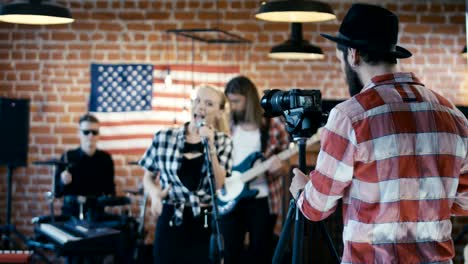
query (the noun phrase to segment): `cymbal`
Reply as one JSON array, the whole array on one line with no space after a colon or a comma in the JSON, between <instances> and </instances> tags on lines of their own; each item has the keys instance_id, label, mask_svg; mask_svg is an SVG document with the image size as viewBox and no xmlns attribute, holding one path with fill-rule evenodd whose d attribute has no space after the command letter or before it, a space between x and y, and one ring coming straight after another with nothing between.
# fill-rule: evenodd
<instances>
[{"instance_id":1,"label":"cymbal","mask_svg":"<svg viewBox=\"0 0 468 264\"><path fill-rule=\"evenodd\" d=\"M143 195L144 191L143 188L138 188L134 189L124 189L123 191L130 194L135 195Z\"/></svg>"},{"instance_id":2,"label":"cymbal","mask_svg":"<svg viewBox=\"0 0 468 264\"><path fill-rule=\"evenodd\" d=\"M62 160L54 159L50 159L52 160L40 161L34 161L33 164L38 165L43 165L56 166L61 165L66 166L70 164L71 163L60 161Z\"/></svg>"}]
</instances>

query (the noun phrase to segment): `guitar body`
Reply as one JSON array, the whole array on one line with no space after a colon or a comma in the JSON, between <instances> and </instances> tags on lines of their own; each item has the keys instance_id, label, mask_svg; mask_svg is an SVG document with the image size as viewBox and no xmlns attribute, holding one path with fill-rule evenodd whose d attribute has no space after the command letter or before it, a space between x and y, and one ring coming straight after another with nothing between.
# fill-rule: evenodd
<instances>
[{"instance_id":1,"label":"guitar body","mask_svg":"<svg viewBox=\"0 0 468 264\"><path fill-rule=\"evenodd\" d=\"M225 179L225 183L223 189L217 191L217 196L218 208L221 215L229 214L235 207L238 201L245 198L255 197L258 193L258 190L250 190L248 183L264 173L271 167L271 161L267 160L253 166L256 161L263 156L257 152L250 155L241 163L233 168L233 171L231 177ZM296 147L284 150L276 155L279 160L283 161L289 159L290 157L298 152L297 145ZM319 131L317 133L306 141L306 146L308 146L319 142Z\"/></svg>"},{"instance_id":2,"label":"guitar body","mask_svg":"<svg viewBox=\"0 0 468 264\"><path fill-rule=\"evenodd\" d=\"M229 213L234 209L236 204L242 199L251 198L255 197L258 193L258 190L251 190L245 182L241 178L241 174L253 167L254 163L259 159L263 158L262 153L256 152L251 154L246 158L238 165L233 167L232 176L225 179L225 183L223 189L219 190L217 194L218 201L218 208L221 215L224 215Z\"/></svg>"}]
</instances>

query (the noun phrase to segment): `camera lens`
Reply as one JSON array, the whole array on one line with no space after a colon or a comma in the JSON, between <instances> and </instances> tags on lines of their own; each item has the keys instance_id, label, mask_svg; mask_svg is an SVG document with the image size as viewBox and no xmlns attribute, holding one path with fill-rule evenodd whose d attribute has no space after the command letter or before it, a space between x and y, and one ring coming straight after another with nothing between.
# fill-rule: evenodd
<instances>
[{"instance_id":1,"label":"camera lens","mask_svg":"<svg viewBox=\"0 0 468 264\"><path fill-rule=\"evenodd\" d=\"M276 89L272 90L266 90L264 91L264 95L261 99L260 103L263 108L265 111L265 115L269 117L274 117L282 115L283 111L283 104L285 100L283 97L286 92ZM286 98L287 103L286 105L290 104L289 103L289 98Z\"/></svg>"}]
</instances>

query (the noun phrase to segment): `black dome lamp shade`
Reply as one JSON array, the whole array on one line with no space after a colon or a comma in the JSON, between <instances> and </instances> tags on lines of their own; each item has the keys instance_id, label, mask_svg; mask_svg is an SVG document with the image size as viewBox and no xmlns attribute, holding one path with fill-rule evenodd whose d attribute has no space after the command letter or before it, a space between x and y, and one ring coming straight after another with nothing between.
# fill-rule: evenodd
<instances>
[{"instance_id":1,"label":"black dome lamp shade","mask_svg":"<svg viewBox=\"0 0 468 264\"><path fill-rule=\"evenodd\" d=\"M30 0L22 1L14 1L4 4L0 7L0 21L11 23L39 25L44 25L63 24L72 23L74 20L71 15L70 11L66 8L52 1Z\"/></svg>"},{"instance_id":2,"label":"black dome lamp shade","mask_svg":"<svg viewBox=\"0 0 468 264\"><path fill-rule=\"evenodd\" d=\"M331 20L337 18L329 4L318 1L298 0L271 0L267 2L263 2L259 10L255 16L257 19L275 22L298 22L302 23L309 22L318 22Z\"/></svg>"},{"instance_id":3,"label":"black dome lamp shade","mask_svg":"<svg viewBox=\"0 0 468 264\"><path fill-rule=\"evenodd\" d=\"M464 47L461 53L463 57L467 57L468 59L467 50L467 46L464 46Z\"/></svg>"},{"instance_id":4,"label":"black dome lamp shade","mask_svg":"<svg viewBox=\"0 0 468 264\"><path fill-rule=\"evenodd\" d=\"M307 41L303 39L302 32L302 23L291 23L291 38L285 42L279 45L273 47L268 55L270 58L277 59L305 60L312 60L323 59L324 55L322 51L319 47L312 45Z\"/></svg>"}]
</instances>

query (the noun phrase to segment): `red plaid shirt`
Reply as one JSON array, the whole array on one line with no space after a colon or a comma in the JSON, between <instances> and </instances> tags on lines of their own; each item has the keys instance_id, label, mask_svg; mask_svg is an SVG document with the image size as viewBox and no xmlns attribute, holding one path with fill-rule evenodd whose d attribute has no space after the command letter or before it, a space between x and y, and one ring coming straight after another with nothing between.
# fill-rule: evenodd
<instances>
[{"instance_id":1,"label":"red plaid shirt","mask_svg":"<svg viewBox=\"0 0 468 264\"><path fill-rule=\"evenodd\" d=\"M451 236L451 214L468 216L468 120L448 100L426 88L410 73L394 73L375 77L359 94L340 104L331 111L327 124L321 135L322 144L315 171L311 172L310 179L298 201L298 206L308 219L316 221L326 218L334 211L338 200L343 199L344 229L343 233L344 249L342 263L450 263L454 255L454 248Z\"/></svg>"},{"instance_id":2,"label":"red plaid shirt","mask_svg":"<svg viewBox=\"0 0 468 264\"><path fill-rule=\"evenodd\" d=\"M267 158L284 150L288 147L289 143L289 136L283 123L280 118L271 118L270 121L269 137L267 143L266 148L264 152L264 157ZM270 211L278 216L282 210L282 204L281 202L282 198L281 193L282 185L282 181L281 177L285 177L288 175L283 175L273 176L267 173L267 179L269 191L269 199ZM281 224L279 216L276 225Z\"/></svg>"}]
</instances>

